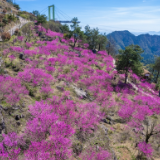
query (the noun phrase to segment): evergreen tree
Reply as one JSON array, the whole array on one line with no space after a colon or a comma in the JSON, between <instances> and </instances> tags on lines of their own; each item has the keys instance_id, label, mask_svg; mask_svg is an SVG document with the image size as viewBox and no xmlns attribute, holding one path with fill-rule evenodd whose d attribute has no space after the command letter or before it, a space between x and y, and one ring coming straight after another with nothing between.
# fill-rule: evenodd
<instances>
[{"instance_id":1,"label":"evergreen tree","mask_svg":"<svg viewBox=\"0 0 160 160\"><path fill-rule=\"evenodd\" d=\"M124 70L125 72L125 83L126 83L128 76L129 70L132 69L132 71L138 75L140 75L142 72L142 65L140 61L142 60L142 58L140 54L144 52L140 47L141 46L135 45L130 45L126 47L125 46L125 50L119 50L119 54L120 53L117 57L118 57L117 66L117 70Z\"/></svg>"},{"instance_id":2,"label":"evergreen tree","mask_svg":"<svg viewBox=\"0 0 160 160\"><path fill-rule=\"evenodd\" d=\"M20 10L20 6L18 4L14 3L13 6L18 10Z\"/></svg>"},{"instance_id":3,"label":"evergreen tree","mask_svg":"<svg viewBox=\"0 0 160 160\"><path fill-rule=\"evenodd\" d=\"M37 18L37 24L43 24L47 22L47 18L46 15L42 14L43 15L38 15Z\"/></svg>"},{"instance_id":4,"label":"evergreen tree","mask_svg":"<svg viewBox=\"0 0 160 160\"><path fill-rule=\"evenodd\" d=\"M160 71L160 57L157 57L155 61L155 63L153 67L157 72L156 78L155 81L157 83Z\"/></svg>"},{"instance_id":5,"label":"evergreen tree","mask_svg":"<svg viewBox=\"0 0 160 160\"><path fill-rule=\"evenodd\" d=\"M13 4L13 0L6 0L7 2Z\"/></svg>"},{"instance_id":6,"label":"evergreen tree","mask_svg":"<svg viewBox=\"0 0 160 160\"><path fill-rule=\"evenodd\" d=\"M78 24L78 18L76 17L75 16L72 20L72 25L70 25L72 30L72 34L74 37L74 43L73 47L75 47L77 40L81 38L83 33L82 34L81 28Z\"/></svg>"},{"instance_id":7,"label":"evergreen tree","mask_svg":"<svg viewBox=\"0 0 160 160\"><path fill-rule=\"evenodd\" d=\"M39 11L37 10L35 10L31 13L34 14L36 17L40 15Z\"/></svg>"}]
</instances>

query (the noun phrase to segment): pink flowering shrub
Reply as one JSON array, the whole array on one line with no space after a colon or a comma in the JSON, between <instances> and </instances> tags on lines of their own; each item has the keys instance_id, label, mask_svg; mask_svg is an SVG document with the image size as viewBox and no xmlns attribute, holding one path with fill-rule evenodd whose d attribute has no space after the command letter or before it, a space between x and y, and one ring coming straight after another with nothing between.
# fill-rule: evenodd
<instances>
[{"instance_id":1,"label":"pink flowering shrub","mask_svg":"<svg viewBox=\"0 0 160 160\"><path fill-rule=\"evenodd\" d=\"M103 149L100 147L99 147L98 151L94 150L96 149L92 147L90 148L89 149L84 152L86 153L82 153L79 157L84 160L111 160L111 155L108 151Z\"/></svg>"},{"instance_id":2,"label":"pink flowering shrub","mask_svg":"<svg viewBox=\"0 0 160 160\"><path fill-rule=\"evenodd\" d=\"M29 48L32 46L32 43L26 42L26 47Z\"/></svg>"},{"instance_id":3,"label":"pink flowering shrub","mask_svg":"<svg viewBox=\"0 0 160 160\"><path fill-rule=\"evenodd\" d=\"M34 156L34 159L41 158L45 160L47 158L44 155L48 157L48 159L57 159L55 158L61 159L65 159L71 156L71 152L70 148L72 144L70 139L71 137L74 133L75 132L73 128L69 125L62 121L59 121L59 116L54 113L51 105L46 104L42 102L36 102L35 106L30 106L30 110L31 114L35 117L31 120L28 121L26 129L26 134L30 137L31 143L30 148L26 151L25 155L28 159L32 159Z\"/></svg>"},{"instance_id":4,"label":"pink flowering shrub","mask_svg":"<svg viewBox=\"0 0 160 160\"><path fill-rule=\"evenodd\" d=\"M144 152L144 156L145 154L148 158L152 156L153 150L150 144L146 144L145 142L141 142L138 144L138 148L143 154Z\"/></svg>"},{"instance_id":5,"label":"pink flowering shrub","mask_svg":"<svg viewBox=\"0 0 160 160\"><path fill-rule=\"evenodd\" d=\"M16 57L13 55L9 55L10 60L13 61Z\"/></svg>"},{"instance_id":6,"label":"pink flowering shrub","mask_svg":"<svg viewBox=\"0 0 160 160\"><path fill-rule=\"evenodd\" d=\"M9 52L10 54L10 49L5 49L4 51L3 49L3 54L4 56L8 54Z\"/></svg>"},{"instance_id":7,"label":"pink flowering shrub","mask_svg":"<svg viewBox=\"0 0 160 160\"><path fill-rule=\"evenodd\" d=\"M49 74L47 74L44 70L40 69L36 69L32 68L30 69L26 69L22 72L19 72L18 74L18 78L20 78L22 82L26 82L30 83L34 86L36 86L41 85L39 86L45 85L49 85L53 79L53 77Z\"/></svg>"},{"instance_id":8,"label":"pink flowering shrub","mask_svg":"<svg viewBox=\"0 0 160 160\"><path fill-rule=\"evenodd\" d=\"M76 124L81 131L88 132L88 133L91 132L91 129L96 129L96 127L100 121L100 120L103 116L103 115L99 110L99 106L98 106L94 103L88 103L90 104L80 105L79 104L78 110L78 114L76 118Z\"/></svg>"},{"instance_id":9,"label":"pink flowering shrub","mask_svg":"<svg viewBox=\"0 0 160 160\"><path fill-rule=\"evenodd\" d=\"M17 37L18 40L22 42L24 38L23 36L21 36Z\"/></svg>"},{"instance_id":10,"label":"pink flowering shrub","mask_svg":"<svg viewBox=\"0 0 160 160\"><path fill-rule=\"evenodd\" d=\"M12 51L20 53L21 52L25 49L21 48L23 47L11 46L10 49Z\"/></svg>"},{"instance_id":11,"label":"pink flowering shrub","mask_svg":"<svg viewBox=\"0 0 160 160\"><path fill-rule=\"evenodd\" d=\"M89 44L83 44L85 48L88 48L89 46Z\"/></svg>"},{"instance_id":12,"label":"pink flowering shrub","mask_svg":"<svg viewBox=\"0 0 160 160\"><path fill-rule=\"evenodd\" d=\"M21 83L20 79L11 77L7 76L9 77L6 77L0 76L0 91L3 96L3 99L5 99L7 103L11 104L12 105L17 103L21 99L21 95L22 96L28 95L28 92L25 87L21 85Z\"/></svg>"},{"instance_id":13,"label":"pink flowering shrub","mask_svg":"<svg viewBox=\"0 0 160 160\"><path fill-rule=\"evenodd\" d=\"M74 137L81 141L92 134L97 128L101 119L105 118L110 110L116 112L118 107L118 116L127 122L126 129L130 129L135 128L138 132L136 133L137 141L144 129L146 119L153 115L160 114L160 103L153 86L144 81L140 82L140 78L130 70L132 83L128 84L124 84L120 81L116 86L112 83L114 78L118 73L114 68L114 59L105 51L99 51L98 54L93 54L91 50L87 49L89 45L80 42L78 46L73 48L68 45L74 42L74 38L72 37L68 40L63 39L63 34L47 30L40 25L39 25L31 29L34 36L35 30L41 32L46 36L50 37L51 41L41 41L39 40L32 43L26 42L25 48L13 46L3 51L3 55L9 56L12 60L19 55L22 51L27 58L25 58L23 71L19 72L16 78L0 76L0 91L2 99L3 100L12 105L17 103L27 94L30 94L30 90L39 94L44 99L29 106L29 110L31 117L28 121L23 136L30 141L28 149L22 151L19 146L24 144L19 144L20 137L8 134L8 141L4 138L3 143L0 143L1 156L7 159L18 159L18 155L23 153L26 160L32 160L39 159L44 160L48 159L52 160L63 159L72 159L72 141ZM85 92L87 100L82 103L76 101L76 104L72 99L73 94L77 94L76 89L74 93L65 90L65 86L61 91L61 97L52 95L57 93L53 91L54 83L62 81L66 87L76 83L79 90ZM100 147L96 149L92 147L81 153L79 157L85 160L109 160L112 158L111 153ZM144 142L139 142L138 147L139 151L150 157L152 156L153 150L144 136ZM154 129L158 136L160 132L160 127L158 123ZM138 89L136 93L132 84L133 82ZM124 80L125 75L121 74L119 79ZM24 37L18 37L18 41L23 41ZM84 96L77 96L76 98L84 99ZM116 96L118 100L112 95L118 94ZM26 86L29 91L29 93L28 92L24 86ZM34 47L33 51L30 47ZM56 76L53 79L52 75Z\"/></svg>"},{"instance_id":14,"label":"pink flowering shrub","mask_svg":"<svg viewBox=\"0 0 160 160\"><path fill-rule=\"evenodd\" d=\"M4 139L3 139L1 143L0 141L0 157L4 159L17 160L18 160L18 157L21 151L20 146L26 145L25 144L25 143L22 137L23 136L18 136L17 134L13 132L14 133L10 133L6 135L4 134L2 135Z\"/></svg>"}]
</instances>

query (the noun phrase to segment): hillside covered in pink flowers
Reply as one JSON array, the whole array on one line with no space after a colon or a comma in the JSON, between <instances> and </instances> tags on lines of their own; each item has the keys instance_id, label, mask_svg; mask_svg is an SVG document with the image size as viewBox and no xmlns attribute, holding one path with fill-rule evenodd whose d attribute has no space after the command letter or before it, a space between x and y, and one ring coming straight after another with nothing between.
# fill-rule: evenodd
<instances>
[{"instance_id":1,"label":"hillside covered in pink flowers","mask_svg":"<svg viewBox=\"0 0 160 160\"><path fill-rule=\"evenodd\" d=\"M154 85L147 82L143 81L131 71L128 79L128 83L124 84L125 75L117 72L114 62L114 58L105 51L100 51L96 54L87 48L89 44L83 44L79 39L76 47L72 48L73 38L67 40L63 38L63 34L47 30L41 26L35 26L31 25L32 34L32 38L29 42L25 42L26 36L16 36L12 41L12 46L5 47L0 53L1 57L0 90L0 154L0 159L5 160L116 160L153 159L157 160L160 159L160 99ZM41 32L49 40L41 41L37 33Z\"/></svg>"}]
</instances>

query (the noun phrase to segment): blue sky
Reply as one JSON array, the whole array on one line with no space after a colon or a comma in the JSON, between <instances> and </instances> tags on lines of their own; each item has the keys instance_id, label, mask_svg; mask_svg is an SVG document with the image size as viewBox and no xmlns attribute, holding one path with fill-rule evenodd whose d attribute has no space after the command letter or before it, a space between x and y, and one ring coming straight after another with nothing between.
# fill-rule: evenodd
<instances>
[{"instance_id":1,"label":"blue sky","mask_svg":"<svg viewBox=\"0 0 160 160\"><path fill-rule=\"evenodd\" d=\"M22 10L25 10L31 12L34 10L39 10L43 14L44 12L48 17L47 6L54 4L56 8L56 18L62 20L70 20L74 17L78 17L79 21L81 21L80 25L84 30L84 26L88 25L92 28L99 28L100 32L104 32L108 33L112 31L127 30L131 32L144 32L153 31L157 32L160 31L160 0L15 0L20 6ZM62 12L66 13L63 16Z\"/></svg>"}]
</instances>

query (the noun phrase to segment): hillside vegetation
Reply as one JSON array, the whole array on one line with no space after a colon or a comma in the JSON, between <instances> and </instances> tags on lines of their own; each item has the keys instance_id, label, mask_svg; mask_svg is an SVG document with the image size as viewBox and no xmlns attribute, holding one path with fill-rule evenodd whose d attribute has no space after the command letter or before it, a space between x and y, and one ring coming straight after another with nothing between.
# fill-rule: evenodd
<instances>
[{"instance_id":1,"label":"hillside vegetation","mask_svg":"<svg viewBox=\"0 0 160 160\"><path fill-rule=\"evenodd\" d=\"M75 37L68 38L64 38L64 34L48 30L39 25L34 26L32 22L27 26L29 34L26 35L27 30L21 28L22 36L12 36L11 40L2 44L0 53L1 57L0 62L0 114L1 118L0 127L1 134L0 143L0 155L1 159L24 160L60 160L64 159L91 160L113 160L117 159L122 160L145 159L160 159L160 116L160 103L157 91L154 90L156 86L144 81L142 82L139 77L130 71L128 78L129 83L125 84L125 74L120 74L115 70L114 59L105 51L100 51L95 54L89 49L89 45L78 39L75 44Z\"/></svg>"}]
</instances>

